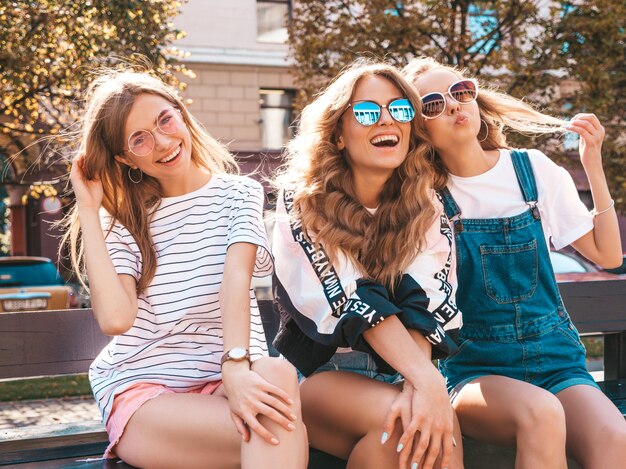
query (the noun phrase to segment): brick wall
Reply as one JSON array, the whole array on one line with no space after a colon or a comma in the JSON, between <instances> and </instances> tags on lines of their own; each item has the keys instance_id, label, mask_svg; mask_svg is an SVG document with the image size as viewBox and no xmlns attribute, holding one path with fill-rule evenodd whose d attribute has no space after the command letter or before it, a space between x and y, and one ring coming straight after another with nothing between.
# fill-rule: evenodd
<instances>
[{"instance_id":1,"label":"brick wall","mask_svg":"<svg viewBox=\"0 0 626 469\"><path fill-rule=\"evenodd\" d=\"M197 76L193 79L183 77L188 86L182 97L193 100L188 109L204 124L210 133L221 141L229 144L230 149L235 152L246 151L256 152L262 150L261 144L259 92L259 88L274 88L287 89L294 88L293 79L287 68L250 66L246 65L226 65L203 63L191 63L187 65Z\"/></svg>"}]
</instances>

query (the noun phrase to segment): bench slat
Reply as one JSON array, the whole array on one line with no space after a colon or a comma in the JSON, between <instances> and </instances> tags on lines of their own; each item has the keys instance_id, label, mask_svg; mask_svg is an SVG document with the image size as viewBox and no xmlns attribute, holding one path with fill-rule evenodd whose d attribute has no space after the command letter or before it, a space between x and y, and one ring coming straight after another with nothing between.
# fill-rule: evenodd
<instances>
[{"instance_id":1,"label":"bench slat","mask_svg":"<svg viewBox=\"0 0 626 469\"><path fill-rule=\"evenodd\" d=\"M92 421L78 423L41 426L32 426L0 431L0 465L13 464L36 461L44 461L50 459L66 458L88 456L101 456L108 445L108 437L103 425L100 421Z\"/></svg>"},{"instance_id":2,"label":"bench slat","mask_svg":"<svg viewBox=\"0 0 626 469\"><path fill-rule=\"evenodd\" d=\"M68 310L4 313L0 314L0 379L6 378L78 373L85 372L93 360L109 341L108 337L101 332L90 308L80 310Z\"/></svg>"}]
</instances>

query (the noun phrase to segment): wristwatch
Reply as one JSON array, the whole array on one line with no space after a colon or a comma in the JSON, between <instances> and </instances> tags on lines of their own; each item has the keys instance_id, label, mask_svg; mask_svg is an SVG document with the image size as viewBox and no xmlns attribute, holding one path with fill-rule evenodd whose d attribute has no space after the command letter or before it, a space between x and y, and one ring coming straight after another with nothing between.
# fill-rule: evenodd
<instances>
[{"instance_id":1,"label":"wristwatch","mask_svg":"<svg viewBox=\"0 0 626 469\"><path fill-rule=\"evenodd\" d=\"M222 366L226 361L232 360L237 362L245 360L250 360L249 351L242 347L234 347L222 355L221 362Z\"/></svg>"}]
</instances>

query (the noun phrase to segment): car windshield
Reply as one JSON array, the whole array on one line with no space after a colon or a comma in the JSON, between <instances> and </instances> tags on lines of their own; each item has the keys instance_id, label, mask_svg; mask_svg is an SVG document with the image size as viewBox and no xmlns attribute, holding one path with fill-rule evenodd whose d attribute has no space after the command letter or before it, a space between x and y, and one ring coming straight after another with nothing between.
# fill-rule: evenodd
<instances>
[{"instance_id":1,"label":"car windshield","mask_svg":"<svg viewBox=\"0 0 626 469\"><path fill-rule=\"evenodd\" d=\"M552 263L553 269L555 274L568 273L583 273L588 271L583 264L574 258L568 256L561 253L555 252L550 252L550 258Z\"/></svg>"},{"instance_id":2,"label":"car windshield","mask_svg":"<svg viewBox=\"0 0 626 469\"><path fill-rule=\"evenodd\" d=\"M57 270L54 264L50 262L26 262L22 263L8 263L0 265L0 287L38 286L55 285L62 285L63 281L59 275Z\"/></svg>"}]
</instances>

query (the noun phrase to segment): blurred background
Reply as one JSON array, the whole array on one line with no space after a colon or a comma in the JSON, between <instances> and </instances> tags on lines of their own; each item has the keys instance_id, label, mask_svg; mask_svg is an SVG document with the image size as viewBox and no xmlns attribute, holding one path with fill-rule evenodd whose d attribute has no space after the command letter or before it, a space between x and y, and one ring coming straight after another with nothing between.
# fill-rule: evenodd
<instances>
[{"instance_id":1,"label":"blurred background","mask_svg":"<svg viewBox=\"0 0 626 469\"><path fill-rule=\"evenodd\" d=\"M298 112L329 80L358 56L377 58L402 66L414 56L426 55L463 68L486 81L555 115L570 117L580 112L595 112L607 130L603 162L619 213L626 209L626 138L624 127L626 100L626 5L623 0L569 1L494 1L340 0L318 1L295 0L85 1L54 0L18 1L0 3L0 256L0 300L4 311L56 308L59 295L65 308L89 307L88 294L71 273L66 258L58 256L60 230L56 225L73 201L67 178L80 114L82 94L101 66L110 67L136 65L149 68L177 88L195 116L236 154L243 173L252 173L266 185L266 208L271 211L274 197L264 179L280 165L282 147L293 134ZM573 133L563 137L527 138L512 134L511 145L539 147L573 174L582 200L592 208L589 188L578 159L578 139ZM612 278L625 272L623 267L607 273L569 252L553 255L560 282ZM269 278L255 281L260 298L271 298ZM626 229L626 217L620 216L621 226Z\"/></svg>"}]
</instances>

